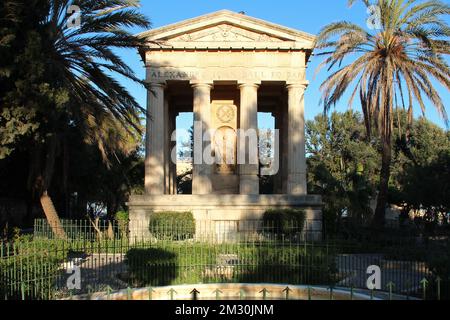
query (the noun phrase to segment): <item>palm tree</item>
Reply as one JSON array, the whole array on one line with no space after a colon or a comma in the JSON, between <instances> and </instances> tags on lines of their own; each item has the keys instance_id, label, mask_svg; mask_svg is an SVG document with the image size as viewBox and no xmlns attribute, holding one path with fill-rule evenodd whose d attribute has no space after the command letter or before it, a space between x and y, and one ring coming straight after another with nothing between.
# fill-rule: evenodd
<instances>
[{"instance_id":1,"label":"palm tree","mask_svg":"<svg viewBox=\"0 0 450 320\"><path fill-rule=\"evenodd\" d=\"M316 41L316 47L325 58L319 68L326 67L334 72L321 84L322 98L325 113L337 103L348 89L351 89L349 104L351 106L355 96L359 95L368 136L376 129L382 145L382 159L377 204L372 225L379 227L383 226L390 174L392 130L395 104L401 104L408 112L410 121L412 121L414 103L418 103L425 114L425 105L424 98L428 98L448 125L448 120L444 104L434 86L436 81L450 91L450 69L444 58L450 51L449 40L450 28L441 17L450 14L450 7L440 1L434 0L427 1L405 0L361 0L368 9L375 8L379 13L378 29L373 32L346 21L329 24L322 29ZM348 0L349 6L353 5L357 0Z\"/></svg>"},{"instance_id":2,"label":"palm tree","mask_svg":"<svg viewBox=\"0 0 450 320\"><path fill-rule=\"evenodd\" d=\"M74 126L83 137L86 143L97 145L105 162L117 152L125 153L128 149L126 141L141 134L140 115L143 110L127 89L116 80L116 75L145 85L115 51L115 49L134 49L145 45L145 39L139 39L127 30L134 27L148 28L150 24L147 18L137 11L139 0L40 0L32 2L41 15L38 23L35 27L40 37L40 44L43 55L44 76L47 91L51 92L51 103L38 105L36 112L44 125L40 125L39 139L30 152L32 156L29 181L30 187L39 198L47 219L55 234L60 237L65 236L56 210L48 194L58 153L62 150L65 134ZM29 1L9 0L25 8ZM33 10L32 6L26 10Z\"/></svg>"}]
</instances>

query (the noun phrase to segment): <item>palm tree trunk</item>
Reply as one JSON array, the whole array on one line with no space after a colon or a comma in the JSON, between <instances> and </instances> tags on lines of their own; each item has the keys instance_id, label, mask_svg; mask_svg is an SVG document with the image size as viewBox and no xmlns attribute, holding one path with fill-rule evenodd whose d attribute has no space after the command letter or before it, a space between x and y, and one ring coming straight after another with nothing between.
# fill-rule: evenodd
<instances>
[{"instance_id":1,"label":"palm tree trunk","mask_svg":"<svg viewBox=\"0 0 450 320\"><path fill-rule=\"evenodd\" d=\"M56 133L47 140L46 150L45 154L43 151L43 146L41 145L36 146L33 150L31 158L30 173L30 181L33 181L31 188L36 196L40 201L43 210L47 220L56 238L61 239L65 239L66 235L52 200L48 194L48 189L53 176L56 158L57 138Z\"/></svg>"},{"instance_id":2,"label":"palm tree trunk","mask_svg":"<svg viewBox=\"0 0 450 320\"><path fill-rule=\"evenodd\" d=\"M59 239L66 239L67 237L55 208L52 200L48 194L46 190L40 198L40 202L44 212L47 220L55 236Z\"/></svg>"},{"instance_id":3,"label":"palm tree trunk","mask_svg":"<svg viewBox=\"0 0 450 320\"><path fill-rule=\"evenodd\" d=\"M67 133L64 134L63 143L63 172L62 176L63 182L64 206L66 215L66 217L71 217L70 206L69 185L68 180L69 182L69 165L70 161L69 156L69 150Z\"/></svg>"},{"instance_id":4,"label":"palm tree trunk","mask_svg":"<svg viewBox=\"0 0 450 320\"><path fill-rule=\"evenodd\" d=\"M382 165L380 174L379 191L377 200L377 204L374 216L373 223L374 228L382 228L385 223L385 211L388 199L388 192L390 173L391 157L392 159L391 138L387 139L384 139L382 153Z\"/></svg>"}]
</instances>

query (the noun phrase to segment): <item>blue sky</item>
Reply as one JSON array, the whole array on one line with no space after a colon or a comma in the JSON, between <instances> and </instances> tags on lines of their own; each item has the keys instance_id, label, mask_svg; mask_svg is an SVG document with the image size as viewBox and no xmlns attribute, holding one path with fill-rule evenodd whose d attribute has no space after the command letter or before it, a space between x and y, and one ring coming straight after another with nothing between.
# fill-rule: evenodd
<instances>
[{"instance_id":1,"label":"blue sky","mask_svg":"<svg viewBox=\"0 0 450 320\"><path fill-rule=\"evenodd\" d=\"M367 17L365 7L359 3L350 8L347 5L347 0L279 0L275 1L261 0L159 0L141 0L141 11L151 19L153 29L155 28L219 10L226 9L238 12L243 10L248 15L310 33L317 34L323 26L331 22L345 20L365 26ZM322 112L322 108L319 104L320 98L319 86L327 75L326 70L322 70L318 75L314 76L321 57L313 57L308 68L307 77L310 82L306 97L305 112L307 119L312 119L316 115ZM125 60L136 72L141 78L145 77L144 65L135 51L123 51L121 53ZM146 105L146 96L145 89L127 81L122 81L143 107ZM445 123L439 116L430 103L428 103L426 117L445 129ZM450 99L450 93L439 84L437 88L444 102L448 106ZM181 127L188 127L192 117L180 117L177 125ZM341 112L347 109L347 99L343 98L336 109ZM271 126L266 117L260 117L261 127ZM417 105L416 116L420 115L420 109ZM359 107L355 101L354 109L358 111ZM449 114L450 108L446 107Z\"/></svg>"}]
</instances>

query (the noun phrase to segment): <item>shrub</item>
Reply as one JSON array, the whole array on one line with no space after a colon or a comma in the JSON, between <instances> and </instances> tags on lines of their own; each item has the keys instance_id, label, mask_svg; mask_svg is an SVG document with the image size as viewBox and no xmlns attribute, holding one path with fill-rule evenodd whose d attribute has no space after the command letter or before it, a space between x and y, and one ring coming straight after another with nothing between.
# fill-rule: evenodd
<instances>
[{"instance_id":1,"label":"shrub","mask_svg":"<svg viewBox=\"0 0 450 320\"><path fill-rule=\"evenodd\" d=\"M175 279L177 275L178 264L177 261L177 255L171 252L158 248L150 248L146 249L132 249L127 252L126 259L129 270L132 283L137 286L149 285L156 286L164 286L172 283Z\"/></svg>"},{"instance_id":2,"label":"shrub","mask_svg":"<svg viewBox=\"0 0 450 320\"><path fill-rule=\"evenodd\" d=\"M155 237L159 239L170 240L174 240L178 241L181 240L192 239L195 234L195 220L191 212L177 212L168 211L164 212L156 212L151 215L150 222L150 231Z\"/></svg>"},{"instance_id":3,"label":"shrub","mask_svg":"<svg viewBox=\"0 0 450 320\"><path fill-rule=\"evenodd\" d=\"M328 254L325 248L320 246L303 248L296 246L283 246L279 245L268 245L242 248L239 257L240 261L245 267L241 272L239 276L239 281L246 283L278 283L301 284L329 284L332 273L332 267L334 260L332 254Z\"/></svg>"},{"instance_id":4,"label":"shrub","mask_svg":"<svg viewBox=\"0 0 450 320\"><path fill-rule=\"evenodd\" d=\"M14 300L27 299L51 299L56 291L56 286L58 278L60 265L66 259L67 253L67 248L61 242L55 241L32 241L30 237L25 237L21 236L12 244L0 244L2 250L0 256L0 299L6 298Z\"/></svg>"},{"instance_id":5,"label":"shrub","mask_svg":"<svg viewBox=\"0 0 450 320\"><path fill-rule=\"evenodd\" d=\"M129 217L129 213L126 211L118 211L115 216L116 221L117 221L120 234L122 238L126 238L128 234Z\"/></svg>"},{"instance_id":6,"label":"shrub","mask_svg":"<svg viewBox=\"0 0 450 320\"><path fill-rule=\"evenodd\" d=\"M441 286L440 290L441 294L441 299L446 300L450 299L450 252L448 249L448 243L446 244L437 244L432 248L428 249L427 256L427 265L432 273L432 275L429 283L428 294L429 298L437 299L436 292L437 294L437 278L439 277L441 280Z\"/></svg>"},{"instance_id":7,"label":"shrub","mask_svg":"<svg viewBox=\"0 0 450 320\"><path fill-rule=\"evenodd\" d=\"M266 228L269 233L273 233L281 235L289 235L299 233L303 231L305 223L305 217L306 215L304 211L300 209L271 209L266 211L263 216L264 227Z\"/></svg>"}]
</instances>

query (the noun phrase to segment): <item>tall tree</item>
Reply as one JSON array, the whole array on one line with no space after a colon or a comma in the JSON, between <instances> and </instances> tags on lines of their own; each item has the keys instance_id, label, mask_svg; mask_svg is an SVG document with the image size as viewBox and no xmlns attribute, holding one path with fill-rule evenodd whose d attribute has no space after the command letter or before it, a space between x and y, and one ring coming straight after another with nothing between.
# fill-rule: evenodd
<instances>
[{"instance_id":1,"label":"tall tree","mask_svg":"<svg viewBox=\"0 0 450 320\"><path fill-rule=\"evenodd\" d=\"M450 90L450 69L444 58L450 51L449 40L450 28L441 17L450 14L450 7L440 1L434 0L427 1L405 0L362 0L366 7L374 11L374 32L370 32L355 24L346 21L329 24L322 29L316 41L316 48L321 50L318 54L326 57L321 66L335 71L321 84L324 108L326 112L339 101L345 92L351 88L349 103L351 106L355 96L359 95L369 138L376 128L382 142L382 160L377 205L373 221L374 226L379 227L383 226L387 201L391 159L393 122L395 102L404 106L412 122L414 99L425 113L424 97L429 99L446 122L448 121L444 105L432 81L433 78L442 84L445 89ZM349 5L353 5L357 0L348 0Z\"/></svg>"},{"instance_id":2,"label":"tall tree","mask_svg":"<svg viewBox=\"0 0 450 320\"><path fill-rule=\"evenodd\" d=\"M43 70L45 66L40 41L40 27L39 23L43 8L41 0L20 1L14 0L5 0L0 3L0 114L0 160L4 159L23 145L25 140L35 133L39 125L36 112L40 105L48 104L52 93L49 89L47 84L42 78Z\"/></svg>"},{"instance_id":3,"label":"tall tree","mask_svg":"<svg viewBox=\"0 0 450 320\"><path fill-rule=\"evenodd\" d=\"M341 224L344 215L359 226L364 225L371 217L370 201L376 185L380 159L377 150L378 141L374 138L371 143L367 143L366 134L362 114L350 110L344 113L333 112L330 117L322 115L316 116L314 120L306 122L306 147L308 155L308 188L324 197L324 223L325 231L328 235L342 231Z\"/></svg>"},{"instance_id":4,"label":"tall tree","mask_svg":"<svg viewBox=\"0 0 450 320\"><path fill-rule=\"evenodd\" d=\"M71 127L76 127L87 143L96 145L101 152L105 162L117 152L123 152L130 137L140 134L140 122L139 115L143 110L129 92L114 77L120 76L145 85L114 50L140 47L145 45L145 39L139 39L128 31L133 27L149 27L149 20L137 11L140 1L130 0L37 0L32 2L21 0L5 0L5 16L13 16L13 23L24 22L31 14L35 23L28 27L33 31L33 37L28 37L24 43L33 43L32 60L37 76L23 78L27 81L34 81L39 93L45 93L43 103L36 102L32 106L33 116L39 124L39 129L32 128L35 142L30 150L31 160L29 179L29 185L35 195L39 197L46 216L55 233L64 237L57 213L47 192L51 184L57 155L65 151L64 144L66 134ZM11 96L20 96L22 89L13 83L11 90L16 93Z\"/></svg>"},{"instance_id":5,"label":"tall tree","mask_svg":"<svg viewBox=\"0 0 450 320\"><path fill-rule=\"evenodd\" d=\"M394 141L389 198L389 202L398 205L402 210L402 218L406 219L410 217L411 210L426 210L429 216L435 218L447 214L449 207L449 171L448 160L450 153L450 135L443 129L422 117L414 120L408 131L408 138L404 132L396 129L401 127L400 122L406 123L406 112L400 112L394 123Z\"/></svg>"}]
</instances>

